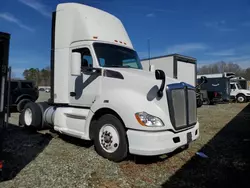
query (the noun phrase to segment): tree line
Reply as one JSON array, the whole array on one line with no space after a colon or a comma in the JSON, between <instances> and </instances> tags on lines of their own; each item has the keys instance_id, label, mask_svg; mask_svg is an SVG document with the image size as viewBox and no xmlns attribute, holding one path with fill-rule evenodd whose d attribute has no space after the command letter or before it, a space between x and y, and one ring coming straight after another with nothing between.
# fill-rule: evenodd
<instances>
[{"instance_id":1,"label":"tree line","mask_svg":"<svg viewBox=\"0 0 250 188\"><path fill-rule=\"evenodd\" d=\"M204 65L198 68L197 71L198 74L211 74L218 73L229 72L233 72L238 76L242 77L248 80L250 80L250 67L244 68L240 67L238 64L234 63L229 63L222 61L220 62L219 62L207 65ZM249 61L249 66L250 66L250 62Z\"/></svg>"},{"instance_id":2,"label":"tree line","mask_svg":"<svg viewBox=\"0 0 250 188\"><path fill-rule=\"evenodd\" d=\"M23 76L25 80L31 80L35 81L36 85L39 86L50 86L50 67L46 67L42 69L35 68L25 69L23 73Z\"/></svg>"}]
</instances>

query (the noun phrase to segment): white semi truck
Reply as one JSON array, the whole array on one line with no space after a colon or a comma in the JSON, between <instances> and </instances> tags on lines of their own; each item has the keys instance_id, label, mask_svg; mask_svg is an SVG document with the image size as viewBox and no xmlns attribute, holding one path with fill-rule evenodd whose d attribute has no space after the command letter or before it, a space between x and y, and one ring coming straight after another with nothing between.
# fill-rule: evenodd
<instances>
[{"instance_id":1,"label":"white semi truck","mask_svg":"<svg viewBox=\"0 0 250 188\"><path fill-rule=\"evenodd\" d=\"M93 140L96 151L103 157L113 161L120 161L126 158L128 153L140 155L159 155L171 152L178 148L185 146L199 137L199 124L197 119L195 87L168 77L160 69L152 72L143 70L139 58L121 21L111 14L95 8L75 3L63 3L58 5L53 15L52 24L51 75L52 76L51 97L48 102L37 103L29 102L20 115L20 123L26 126L30 126L40 129L48 125L60 133L87 140Z\"/></svg>"}]
</instances>

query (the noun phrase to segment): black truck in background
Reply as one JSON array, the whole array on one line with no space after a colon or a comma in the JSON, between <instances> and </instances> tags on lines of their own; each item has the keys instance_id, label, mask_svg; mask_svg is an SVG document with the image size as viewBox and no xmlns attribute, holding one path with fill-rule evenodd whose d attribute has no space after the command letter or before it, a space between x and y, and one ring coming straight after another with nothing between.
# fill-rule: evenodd
<instances>
[{"instance_id":1,"label":"black truck in background","mask_svg":"<svg viewBox=\"0 0 250 188\"><path fill-rule=\"evenodd\" d=\"M219 91L220 90L206 88L206 85L208 85L209 79L207 77L203 76L202 76L198 79L197 80L196 93L197 103L197 107L201 107L204 104L210 105L218 103L223 101L223 93Z\"/></svg>"},{"instance_id":2,"label":"black truck in background","mask_svg":"<svg viewBox=\"0 0 250 188\"><path fill-rule=\"evenodd\" d=\"M39 95L39 91L34 81L24 80L11 80L10 85L10 103L9 105L11 108L15 108L18 112L21 112L26 104L29 102L34 102L38 99ZM6 92L8 89L8 85L6 85Z\"/></svg>"},{"instance_id":3,"label":"black truck in background","mask_svg":"<svg viewBox=\"0 0 250 188\"><path fill-rule=\"evenodd\" d=\"M207 94L207 97L206 97L209 104L219 102L226 102L230 101L230 95L231 89L230 84L230 80L234 75L235 74L230 72L228 73L211 74L205 75L198 75L197 78L198 83L202 83L201 78L202 76L206 76L207 80L207 82L201 85L200 86L200 91L205 97Z\"/></svg>"}]
</instances>

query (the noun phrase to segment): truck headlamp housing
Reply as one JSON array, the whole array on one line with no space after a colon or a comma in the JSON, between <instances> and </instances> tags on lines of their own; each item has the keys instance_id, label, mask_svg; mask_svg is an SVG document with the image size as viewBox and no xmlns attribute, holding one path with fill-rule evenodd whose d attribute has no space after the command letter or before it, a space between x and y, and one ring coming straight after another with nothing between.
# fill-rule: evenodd
<instances>
[{"instance_id":1,"label":"truck headlamp housing","mask_svg":"<svg viewBox=\"0 0 250 188\"><path fill-rule=\"evenodd\" d=\"M164 124L160 118L156 117L145 112L139 112L135 114L135 116L137 120L142 126L155 127L159 127L164 126Z\"/></svg>"}]
</instances>

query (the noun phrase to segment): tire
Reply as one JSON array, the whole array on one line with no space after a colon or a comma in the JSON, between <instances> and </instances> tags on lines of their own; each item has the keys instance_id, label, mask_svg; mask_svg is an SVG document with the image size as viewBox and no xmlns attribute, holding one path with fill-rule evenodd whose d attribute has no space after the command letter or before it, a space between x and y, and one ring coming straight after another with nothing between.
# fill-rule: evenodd
<instances>
[{"instance_id":1,"label":"tire","mask_svg":"<svg viewBox=\"0 0 250 188\"><path fill-rule=\"evenodd\" d=\"M42 128L42 113L40 108L39 105L33 102L30 102L26 104L22 113L23 115L23 122L24 126L29 127L33 127L37 129L38 130Z\"/></svg>"},{"instance_id":2,"label":"tire","mask_svg":"<svg viewBox=\"0 0 250 188\"><path fill-rule=\"evenodd\" d=\"M237 94L236 101L239 103L245 103L246 101L246 96L243 94L239 94L238 96Z\"/></svg>"},{"instance_id":3,"label":"tire","mask_svg":"<svg viewBox=\"0 0 250 188\"><path fill-rule=\"evenodd\" d=\"M22 111L19 115L19 121L18 125L20 126L24 125L24 113Z\"/></svg>"},{"instance_id":4,"label":"tire","mask_svg":"<svg viewBox=\"0 0 250 188\"><path fill-rule=\"evenodd\" d=\"M32 101L29 99L23 99L19 101L17 105L17 110L18 112L22 112L24 108L24 106L28 103Z\"/></svg>"},{"instance_id":5,"label":"tire","mask_svg":"<svg viewBox=\"0 0 250 188\"><path fill-rule=\"evenodd\" d=\"M101 117L96 123L94 129L94 144L96 152L103 157L115 162L119 162L123 160L127 157L128 153L128 144L125 127L124 126L122 122L115 116L111 114L106 114ZM107 148L106 149L103 145L103 144L107 146ZM105 130L108 135L105 135ZM107 139L106 141L104 140Z\"/></svg>"},{"instance_id":6,"label":"tire","mask_svg":"<svg viewBox=\"0 0 250 188\"><path fill-rule=\"evenodd\" d=\"M40 107L41 111L42 118L41 121L41 129L45 129L50 127L46 124L45 123L43 117L43 115L46 109L50 107L48 103L46 102L40 102L36 104Z\"/></svg>"},{"instance_id":7,"label":"tire","mask_svg":"<svg viewBox=\"0 0 250 188\"><path fill-rule=\"evenodd\" d=\"M202 100L200 99L198 99L197 102L197 106L198 108L202 106L203 104Z\"/></svg>"}]
</instances>

